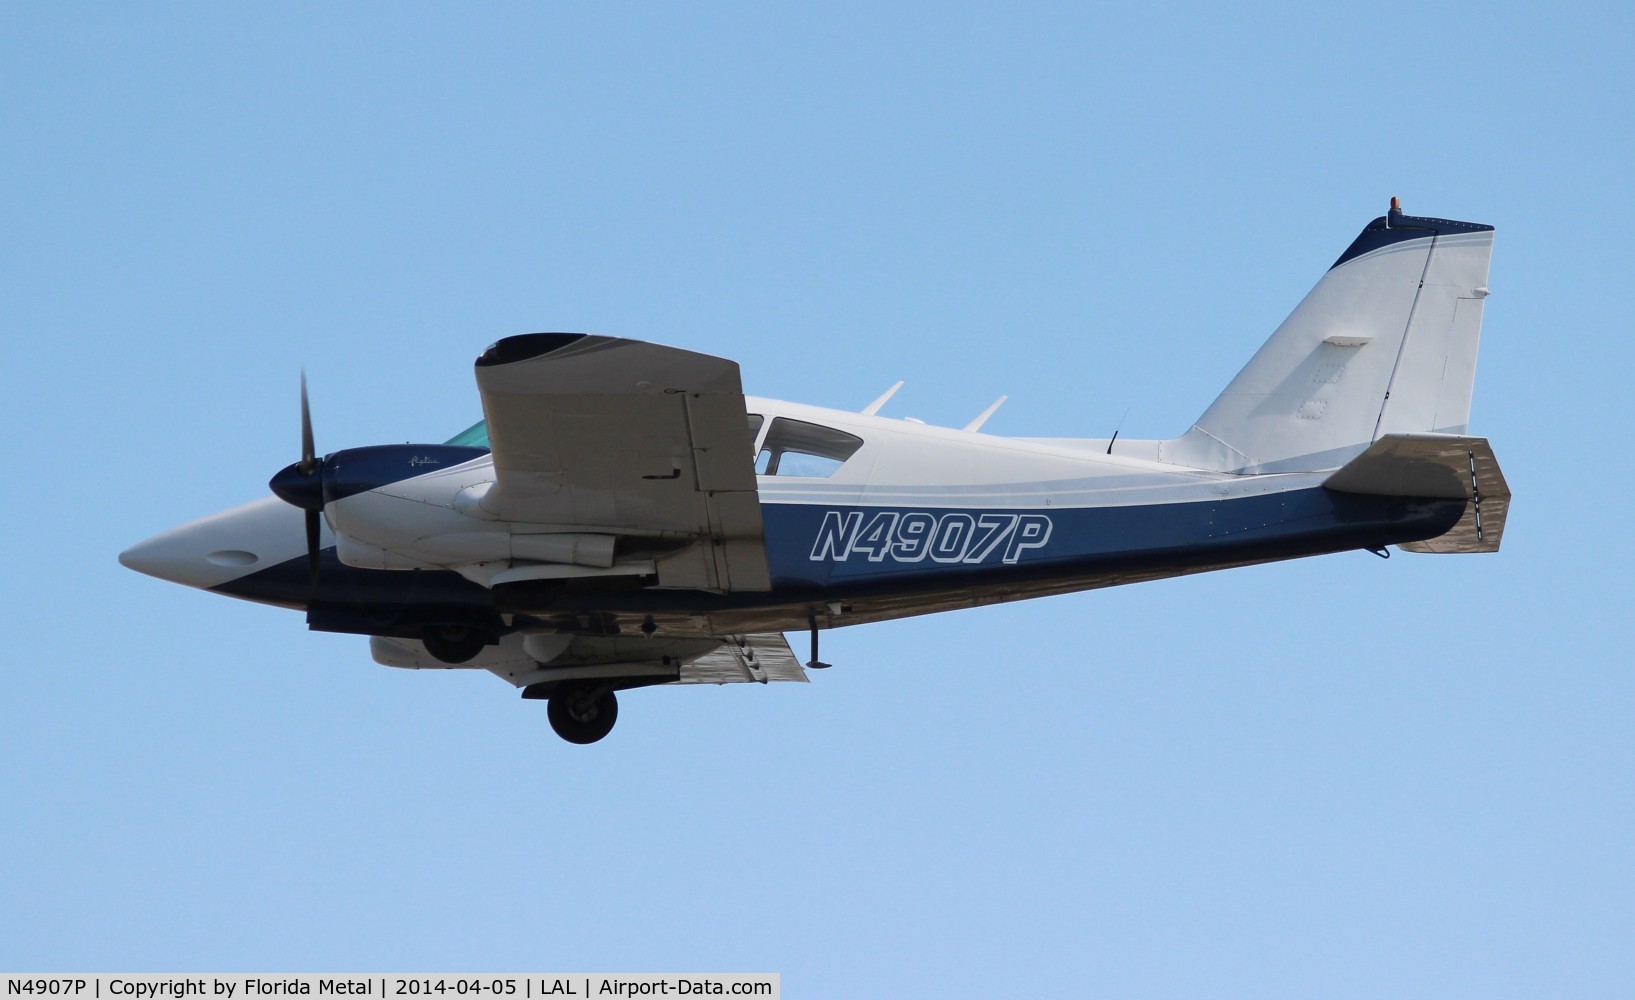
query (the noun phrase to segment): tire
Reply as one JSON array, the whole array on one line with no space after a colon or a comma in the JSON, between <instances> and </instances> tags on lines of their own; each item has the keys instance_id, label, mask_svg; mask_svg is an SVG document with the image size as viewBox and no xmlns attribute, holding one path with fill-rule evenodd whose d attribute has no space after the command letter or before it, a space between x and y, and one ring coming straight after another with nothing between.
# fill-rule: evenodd
<instances>
[{"instance_id":1,"label":"tire","mask_svg":"<svg viewBox=\"0 0 1635 1000\"><path fill-rule=\"evenodd\" d=\"M445 625L428 628L421 636L421 641L431 656L444 663L457 664L468 662L477 656L487 644L486 637L481 631L462 625Z\"/></svg>"},{"instance_id":2,"label":"tire","mask_svg":"<svg viewBox=\"0 0 1635 1000\"><path fill-rule=\"evenodd\" d=\"M548 702L547 713L550 724L557 735L568 742L583 745L599 741L609 733L616 722L618 711L617 699L612 691L607 691L585 705L585 688L577 686L564 686L553 693Z\"/></svg>"}]
</instances>

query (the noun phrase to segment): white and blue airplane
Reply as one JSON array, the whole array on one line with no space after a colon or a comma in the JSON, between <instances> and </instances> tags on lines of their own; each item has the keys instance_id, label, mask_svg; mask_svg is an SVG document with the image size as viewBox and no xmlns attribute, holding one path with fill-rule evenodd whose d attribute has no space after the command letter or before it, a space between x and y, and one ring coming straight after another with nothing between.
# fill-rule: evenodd
<instances>
[{"instance_id":1,"label":"white and blue airplane","mask_svg":"<svg viewBox=\"0 0 1635 1000\"><path fill-rule=\"evenodd\" d=\"M302 382L303 456L271 479L272 496L172 529L122 552L123 565L153 576L239 598L305 611L310 629L368 635L376 661L401 668L486 668L540 700L556 733L575 744L601 740L617 719L616 691L658 684L807 680L782 633L809 632L814 669L820 630L1345 550L1448 553L1497 551L1510 495L1488 442L1467 429L1493 232L1487 225L1404 215L1393 198L1390 213L1370 223L1190 429L1171 440L1005 438L980 432L994 406L960 430L878 416L894 388L858 414L743 395L736 363L666 346L590 334L540 333L509 337L489 346L474 366L485 419L444 444L372 446L317 456Z\"/></svg>"}]
</instances>

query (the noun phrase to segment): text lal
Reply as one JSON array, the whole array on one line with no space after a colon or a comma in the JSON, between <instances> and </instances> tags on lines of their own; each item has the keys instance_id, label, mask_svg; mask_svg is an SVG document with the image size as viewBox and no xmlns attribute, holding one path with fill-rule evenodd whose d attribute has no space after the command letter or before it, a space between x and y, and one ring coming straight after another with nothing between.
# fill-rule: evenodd
<instances>
[{"instance_id":1,"label":"text lal","mask_svg":"<svg viewBox=\"0 0 1635 1000\"><path fill-rule=\"evenodd\" d=\"M589 991L596 996L679 995L720 995L726 992L725 985L716 981L683 979L678 981L653 983L649 982L639 983L626 982L614 979L602 979L598 990ZM574 980L568 979L540 980L540 996L583 996L572 987Z\"/></svg>"}]
</instances>

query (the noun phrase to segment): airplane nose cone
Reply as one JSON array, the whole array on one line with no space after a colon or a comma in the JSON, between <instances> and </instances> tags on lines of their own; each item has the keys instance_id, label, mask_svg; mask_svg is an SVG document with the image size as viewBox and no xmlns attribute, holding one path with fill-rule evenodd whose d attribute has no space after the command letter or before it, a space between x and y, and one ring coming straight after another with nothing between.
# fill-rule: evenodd
<instances>
[{"instance_id":1,"label":"airplane nose cone","mask_svg":"<svg viewBox=\"0 0 1635 1000\"><path fill-rule=\"evenodd\" d=\"M209 588L251 570L261 560L255 553L243 548L216 548L210 539L189 525L150 538L120 553L119 560L123 566L153 577L189 586Z\"/></svg>"},{"instance_id":2,"label":"airplane nose cone","mask_svg":"<svg viewBox=\"0 0 1635 1000\"><path fill-rule=\"evenodd\" d=\"M119 554L119 563L129 569L160 578L165 578L165 568L169 560L164 556L164 547L156 544L157 539L150 539L127 549Z\"/></svg>"},{"instance_id":3,"label":"airplane nose cone","mask_svg":"<svg viewBox=\"0 0 1635 1000\"><path fill-rule=\"evenodd\" d=\"M129 548L118 555L122 565L137 572L188 586L209 589L302 555L305 550L301 513L275 497L268 498L166 531Z\"/></svg>"}]
</instances>

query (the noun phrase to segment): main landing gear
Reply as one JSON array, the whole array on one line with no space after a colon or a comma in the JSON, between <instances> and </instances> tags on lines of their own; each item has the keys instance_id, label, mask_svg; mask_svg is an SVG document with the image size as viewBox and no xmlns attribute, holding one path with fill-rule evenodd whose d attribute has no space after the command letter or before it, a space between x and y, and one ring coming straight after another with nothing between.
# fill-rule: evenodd
<instances>
[{"instance_id":1,"label":"main landing gear","mask_svg":"<svg viewBox=\"0 0 1635 1000\"><path fill-rule=\"evenodd\" d=\"M428 628L421 636L421 641L430 655L444 663L455 664L468 662L479 654L490 641L489 635L478 629L463 625L443 625Z\"/></svg>"},{"instance_id":2,"label":"main landing gear","mask_svg":"<svg viewBox=\"0 0 1635 1000\"><path fill-rule=\"evenodd\" d=\"M569 742L582 745L597 742L610 732L617 720L618 708L615 693L604 683L578 683L562 682L551 694L548 701L547 713L550 724L557 735Z\"/></svg>"}]
</instances>

